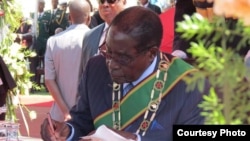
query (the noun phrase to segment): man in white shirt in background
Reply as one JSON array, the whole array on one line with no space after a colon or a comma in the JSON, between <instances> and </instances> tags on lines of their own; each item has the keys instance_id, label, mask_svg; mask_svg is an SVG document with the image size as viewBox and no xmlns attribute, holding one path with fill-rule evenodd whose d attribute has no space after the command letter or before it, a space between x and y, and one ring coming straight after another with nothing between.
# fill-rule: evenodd
<instances>
[{"instance_id":1,"label":"man in white shirt in background","mask_svg":"<svg viewBox=\"0 0 250 141\"><path fill-rule=\"evenodd\" d=\"M45 55L45 83L50 93L55 101L50 111L52 119L62 122L70 118L69 113L70 108L76 103L76 99L77 91L78 81L80 77L79 69L80 65L82 50L82 41L84 37L86 32L89 31L88 25L90 22L90 7L89 3L84 0L71 0L69 3L69 7L70 15L72 23L67 29L55 35L50 37L47 42L47 47Z\"/></svg>"}]
</instances>

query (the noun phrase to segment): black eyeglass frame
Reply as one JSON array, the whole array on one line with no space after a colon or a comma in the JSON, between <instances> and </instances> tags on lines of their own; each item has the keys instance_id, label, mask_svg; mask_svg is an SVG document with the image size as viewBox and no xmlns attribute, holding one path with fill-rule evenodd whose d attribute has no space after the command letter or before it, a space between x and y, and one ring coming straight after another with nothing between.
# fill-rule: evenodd
<instances>
[{"instance_id":1,"label":"black eyeglass frame","mask_svg":"<svg viewBox=\"0 0 250 141\"><path fill-rule=\"evenodd\" d=\"M137 56L138 57L147 51L153 46L154 46L156 45L152 45L148 46L142 50L138 53L137 54L136 56L132 57L127 57L127 61L124 60L126 59L121 58L121 56L117 59L116 60L113 56L112 58L112 54L109 54L107 51L107 47L105 41L103 44L99 46L99 50L100 54L104 56L105 57L107 61L109 61L113 60L121 66L127 66L132 63L132 62L136 60Z\"/></svg>"}]
</instances>

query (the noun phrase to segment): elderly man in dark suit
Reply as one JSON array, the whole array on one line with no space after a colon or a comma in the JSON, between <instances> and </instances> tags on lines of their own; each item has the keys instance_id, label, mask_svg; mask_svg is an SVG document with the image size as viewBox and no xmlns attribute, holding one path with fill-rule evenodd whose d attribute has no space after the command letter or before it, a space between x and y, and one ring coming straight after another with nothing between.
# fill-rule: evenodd
<instances>
[{"instance_id":1,"label":"elderly man in dark suit","mask_svg":"<svg viewBox=\"0 0 250 141\"><path fill-rule=\"evenodd\" d=\"M60 123L52 121L53 126L49 126L48 120L45 120L41 127L41 135L44 140L77 140L94 140L94 137L90 135L95 130L104 127L112 128L113 131L126 139L131 139L135 141L173 141L173 124L203 124L205 118L200 115L201 109L197 106L202 100L202 94L197 89L190 91L186 91L187 86L183 78L190 74L194 74L198 71L183 60L161 52L159 50L163 32L161 22L159 18L155 13L148 9L139 6L125 9L115 17L107 31L105 49L101 51L102 55L95 56L89 60L79 86L79 93L80 95L78 103L72 108L70 113L73 118L66 123ZM102 140L109 140L111 136L101 136L96 136ZM55 130L53 134L52 128ZM81 139L82 136L86 136Z\"/></svg>"}]
</instances>

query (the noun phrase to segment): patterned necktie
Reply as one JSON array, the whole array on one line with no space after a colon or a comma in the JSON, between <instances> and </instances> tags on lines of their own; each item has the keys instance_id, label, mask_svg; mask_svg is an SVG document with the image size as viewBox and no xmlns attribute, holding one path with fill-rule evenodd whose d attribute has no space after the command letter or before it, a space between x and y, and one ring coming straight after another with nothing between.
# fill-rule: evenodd
<instances>
[{"instance_id":1,"label":"patterned necktie","mask_svg":"<svg viewBox=\"0 0 250 141\"><path fill-rule=\"evenodd\" d=\"M129 83L123 90L123 96L125 96L129 90L133 88L133 86L134 88L133 83Z\"/></svg>"}]
</instances>

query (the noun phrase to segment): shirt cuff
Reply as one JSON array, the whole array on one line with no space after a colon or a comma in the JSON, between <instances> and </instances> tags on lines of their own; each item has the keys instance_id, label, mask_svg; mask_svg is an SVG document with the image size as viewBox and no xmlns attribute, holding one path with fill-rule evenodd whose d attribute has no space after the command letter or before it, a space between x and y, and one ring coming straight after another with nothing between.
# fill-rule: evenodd
<instances>
[{"instance_id":1,"label":"shirt cuff","mask_svg":"<svg viewBox=\"0 0 250 141\"><path fill-rule=\"evenodd\" d=\"M74 133L74 129L72 125L68 123L66 124L69 126L70 130L71 131L69 136L68 137L66 141L72 141L72 140Z\"/></svg>"},{"instance_id":2,"label":"shirt cuff","mask_svg":"<svg viewBox=\"0 0 250 141\"><path fill-rule=\"evenodd\" d=\"M137 140L135 141L141 141L141 136L138 134L134 134L137 136Z\"/></svg>"}]
</instances>

